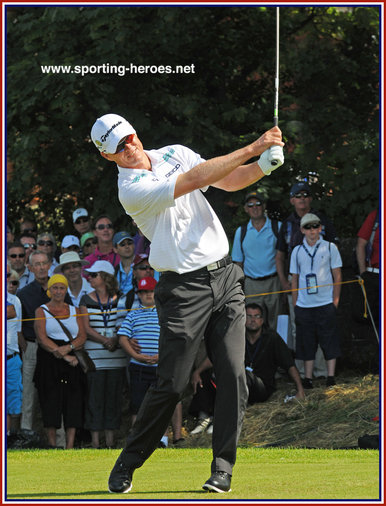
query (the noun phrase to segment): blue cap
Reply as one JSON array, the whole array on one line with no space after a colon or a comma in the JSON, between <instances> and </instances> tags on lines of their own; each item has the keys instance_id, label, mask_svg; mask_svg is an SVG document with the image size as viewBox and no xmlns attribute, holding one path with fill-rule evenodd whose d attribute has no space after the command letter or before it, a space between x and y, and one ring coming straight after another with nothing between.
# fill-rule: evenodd
<instances>
[{"instance_id":1,"label":"blue cap","mask_svg":"<svg viewBox=\"0 0 386 506\"><path fill-rule=\"evenodd\" d=\"M120 231L115 234L113 238L113 246L115 247L123 241L123 240L128 239L133 242L134 242L134 240L128 232L124 231Z\"/></svg>"},{"instance_id":2,"label":"blue cap","mask_svg":"<svg viewBox=\"0 0 386 506\"><path fill-rule=\"evenodd\" d=\"M311 196L311 190L308 184L304 181L301 181L296 183L291 187L290 194L291 199L295 195L301 191L305 191L309 193Z\"/></svg>"}]
</instances>

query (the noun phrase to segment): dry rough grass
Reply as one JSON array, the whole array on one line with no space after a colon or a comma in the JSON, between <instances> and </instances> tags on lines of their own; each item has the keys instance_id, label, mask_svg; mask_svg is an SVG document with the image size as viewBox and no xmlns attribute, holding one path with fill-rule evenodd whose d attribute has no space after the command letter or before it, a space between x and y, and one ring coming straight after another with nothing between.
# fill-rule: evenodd
<instances>
[{"instance_id":1,"label":"dry rough grass","mask_svg":"<svg viewBox=\"0 0 386 506\"><path fill-rule=\"evenodd\" d=\"M379 427L378 417L379 413L379 377L374 375L369 375L362 377L338 377L336 386L325 388L325 380L314 380L314 389L306 391L306 401L295 400L285 404L283 401L286 394L293 392L292 384L286 379L280 379L277 383L278 389L268 401L248 407L245 415L243 427L240 439L240 445L263 447L267 446L327 448L329 449L358 447L358 437L367 434L377 434ZM187 432L186 439L186 444L193 447L210 446L211 440L209 435L190 436Z\"/></svg>"}]
</instances>

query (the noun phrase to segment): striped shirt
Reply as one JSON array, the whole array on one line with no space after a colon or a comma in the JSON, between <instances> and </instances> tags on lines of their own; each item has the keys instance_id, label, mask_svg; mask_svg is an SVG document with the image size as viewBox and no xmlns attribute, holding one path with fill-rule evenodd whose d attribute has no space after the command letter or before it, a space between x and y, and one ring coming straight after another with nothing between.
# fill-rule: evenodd
<instances>
[{"instance_id":1,"label":"striped shirt","mask_svg":"<svg viewBox=\"0 0 386 506\"><path fill-rule=\"evenodd\" d=\"M89 317L89 323L91 327L101 334L107 337L115 337L115 328L117 315L116 311L118 298L115 298L110 308L104 303L101 310L98 302L95 301L87 294L81 297L80 306L86 306ZM93 341L88 338L84 346L87 351L94 362L97 369L116 369L126 366L126 354L120 347L114 351L109 351L100 343ZM111 309L111 313L107 312Z\"/></svg>"},{"instance_id":2,"label":"striped shirt","mask_svg":"<svg viewBox=\"0 0 386 506\"><path fill-rule=\"evenodd\" d=\"M141 309L130 311L125 318L119 330L119 335L124 335L129 339L136 338L141 349L141 354L154 355L158 354L160 328L158 318L157 312L155 307L142 307ZM131 357L131 363L133 363L148 367L156 367L158 364L144 364Z\"/></svg>"}]
</instances>

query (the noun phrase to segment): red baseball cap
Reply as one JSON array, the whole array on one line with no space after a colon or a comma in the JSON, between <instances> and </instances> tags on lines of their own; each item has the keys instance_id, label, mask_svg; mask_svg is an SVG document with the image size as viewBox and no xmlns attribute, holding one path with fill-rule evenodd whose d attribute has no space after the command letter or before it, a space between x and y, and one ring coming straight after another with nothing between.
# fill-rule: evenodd
<instances>
[{"instance_id":1,"label":"red baseball cap","mask_svg":"<svg viewBox=\"0 0 386 506\"><path fill-rule=\"evenodd\" d=\"M148 255L143 253L139 254L138 254L134 257L133 264L134 265L136 265L142 262L143 261L148 259Z\"/></svg>"},{"instance_id":2,"label":"red baseball cap","mask_svg":"<svg viewBox=\"0 0 386 506\"><path fill-rule=\"evenodd\" d=\"M138 291L150 291L154 290L157 283L157 281L152 277L145 277L138 281Z\"/></svg>"}]
</instances>

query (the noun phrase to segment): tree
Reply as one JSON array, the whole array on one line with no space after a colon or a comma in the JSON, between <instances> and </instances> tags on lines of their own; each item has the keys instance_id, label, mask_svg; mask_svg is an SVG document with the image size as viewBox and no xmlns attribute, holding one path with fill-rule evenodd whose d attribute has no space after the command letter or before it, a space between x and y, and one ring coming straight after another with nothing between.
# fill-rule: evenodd
<instances>
[{"instance_id":1,"label":"tree","mask_svg":"<svg viewBox=\"0 0 386 506\"><path fill-rule=\"evenodd\" d=\"M116 169L98 155L89 138L90 128L97 117L110 111L121 114L133 122L145 147L157 147L173 143L185 144L207 158L231 151L254 139L272 125L275 52L275 7L262 7L78 6L22 7L7 8L7 153L13 169L8 185L8 217L15 222L34 197L34 213L40 219L40 229L52 227L61 237L71 229L71 211L78 205L85 206L94 216L107 211L119 228L126 228L128 222L117 199ZM286 213L289 209L286 195L295 178L307 177L315 182L317 204L333 218L341 235L353 235L369 210L377 204L379 183L378 153L379 11L377 7L334 8L330 7L281 7L281 43L279 123L287 141L285 166L258 185L280 212ZM247 189L231 195L211 188L206 194L223 221L230 238L243 216L239 206ZM183 74L125 72L124 76L106 72L114 66L131 66L147 66L185 65L193 71ZM41 65L89 66L90 73L42 73Z\"/></svg>"}]
</instances>

